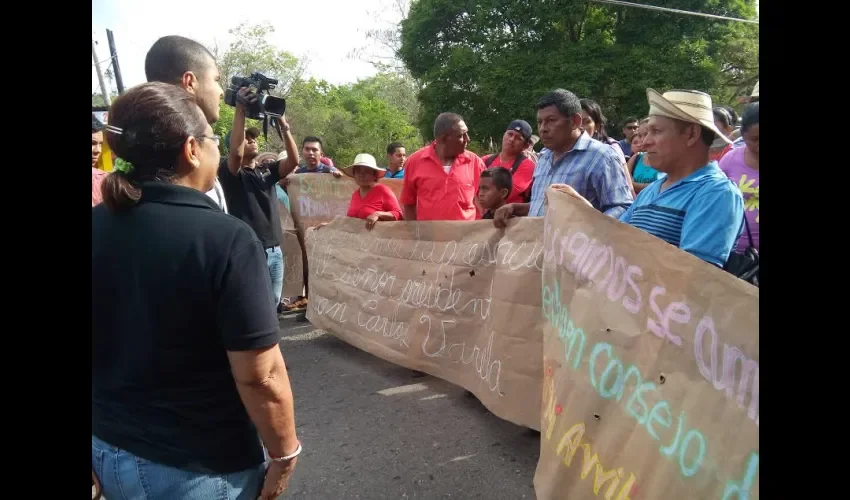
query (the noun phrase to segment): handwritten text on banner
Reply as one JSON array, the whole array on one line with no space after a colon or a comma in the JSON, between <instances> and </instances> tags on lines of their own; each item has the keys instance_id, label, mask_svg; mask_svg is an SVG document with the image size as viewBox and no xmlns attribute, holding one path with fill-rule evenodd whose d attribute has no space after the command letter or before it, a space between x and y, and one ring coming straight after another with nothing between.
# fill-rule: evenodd
<instances>
[{"instance_id":1,"label":"handwritten text on banner","mask_svg":"<svg viewBox=\"0 0 850 500\"><path fill-rule=\"evenodd\" d=\"M673 498L735 500L759 498L759 406L758 289L651 236L589 209L566 195L550 191L544 231L544 258L541 300L544 325L544 367L541 452L534 487L540 499L604 498L608 500Z\"/></svg>"},{"instance_id":2,"label":"handwritten text on banner","mask_svg":"<svg viewBox=\"0 0 850 500\"><path fill-rule=\"evenodd\" d=\"M301 295L303 286L303 257L302 248L298 236L302 236L307 228L314 227L324 222L329 222L338 216L346 216L352 195L358 187L352 178L345 176L337 178L330 174L306 173L289 175L287 189L291 202L291 217L286 209L281 211L281 223L284 231L291 230L283 243L286 262L284 281L285 296ZM399 198L403 185L403 179L380 179L380 183L388 186Z\"/></svg>"},{"instance_id":3,"label":"handwritten text on banner","mask_svg":"<svg viewBox=\"0 0 850 500\"><path fill-rule=\"evenodd\" d=\"M310 296L308 318L314 326L326 330L357 347L392 362L448 380L473 392L495 415L523 426L539 429L542 368L542 324L540 320L540 283L543 251L541 219L522 219L504 231L497 231L489 221L468 222L380 223L371 233L364 230L362 220L339 218L320 230L307 230L306 241L309 264Z\"/></svg>"}]
</instances>

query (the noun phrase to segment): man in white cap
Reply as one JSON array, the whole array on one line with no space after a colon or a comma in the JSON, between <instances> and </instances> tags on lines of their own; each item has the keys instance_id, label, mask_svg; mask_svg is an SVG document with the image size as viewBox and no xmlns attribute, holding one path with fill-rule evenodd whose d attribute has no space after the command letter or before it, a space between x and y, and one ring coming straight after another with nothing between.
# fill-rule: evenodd
<instances>
[{"instance_id":1,"label":"man in white cap","mask_svg":"<svg viewBox=\"0 0 850 500\"><path fill-rule=\"evenodd\" d=\"M660 94L652 89L647 89L650 110L647 134L642 144L651 165L662 174L660 178L642 190L634 202L618 219L645 231L705 261L720 267L724 266L743 226L743 200L740 191L719 168L717 163L709 160L709 148L717 136L729 142L714 126L711 97L701 92L690 90L675 90ZM569 185L559 184L552 187L581 198Z\"/></svg>"}]
</instances>

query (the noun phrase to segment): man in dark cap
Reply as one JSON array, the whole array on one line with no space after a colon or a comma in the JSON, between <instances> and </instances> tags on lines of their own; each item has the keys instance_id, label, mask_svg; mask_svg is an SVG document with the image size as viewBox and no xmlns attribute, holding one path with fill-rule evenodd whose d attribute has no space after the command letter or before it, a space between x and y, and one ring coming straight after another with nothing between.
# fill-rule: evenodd
<instances>
[{"instance_id":1,"label":"man in dark cap","mask_svg":"<svg viewBox=\"0 0 850 500\"><path fill-rule=\"evenodd\" d=\"M535 164L526 154L526 150L532 145L532 127L524 120L516 119L509 124L502 138L502 147L500 153L482 157L486 167L502 167L510 171L512 175L512 190L507 199L507 203L524 203L528 201L530 193L530 186L532 181Z\"/></svg>"}]
</instances>

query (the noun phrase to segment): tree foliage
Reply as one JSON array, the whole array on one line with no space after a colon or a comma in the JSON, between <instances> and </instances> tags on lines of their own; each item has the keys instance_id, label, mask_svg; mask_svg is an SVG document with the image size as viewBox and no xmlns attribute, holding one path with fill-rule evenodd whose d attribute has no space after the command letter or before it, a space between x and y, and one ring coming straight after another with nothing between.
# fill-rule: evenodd
<instances>
[{"instance_id":1,"label":"tree foliage","mask_svg":"<svg viewBox=\"0 0 850 500\"><path fill-rule=\"evenodd\" d=\"M357 29L363 34L367 44L355 48L350 51L349 57L360 59L371 64L382 72L406 73L406 69L402 60L398 58L398 52L401 46L401 25L400 21L408 16L410 5L410 0L382 0L381 4L376 11L366 11L373 22L367 26Z\"/></svg>"},{"instance_id":2,"label":"tree foliage","mask_svg":"<svg viewBox=\"0 0 850 500\"><path fill-rule=\"evenodd\" d=\"M255 72L259 72L268 77L279 80L277 86L270 94L286 98L292 86L301 79L306 65L292 54L286 51L277 49L267 40L274 34L275 29L270 22L259 25L248 24L244 22L227 32L234 38L227 50L221 50L216 46L211 48L211 52L216 56L222 77L222 86L226 88L230 83L232 76L239 76L246 77Z\"/></svg>"},{"instance_id":3,"label":"tree foliage","mask_svg":"<svg viewBox=\"0 0 850 500\"><path fill-rule=\"evenodd\" d=\"M99 92L92 92L92 106L101 107L106 105L104 99L103 94ZM115 91L110 92L110 98L112 102L118 97L118 93Z\"/></svg>"},{"instance_id":4,"label":"tree foliage","mask_svg":"<svg viewBox=\"0 0 850 500\"><path fill-rule=\"evenodd\" d=\"M473 3L448 0L416 0L411 6L408 18L402 22L400 56L414 77L424 84L418 98L423 109L417 124L426 138L434 117L441 111L454 111L464 116L474 138L483 143L500 137L511 119L520 118L536 123L535 102L547 91L560 87L599 102L609 120L608 133L619 134L619 122L629 115L647 114L646 87L662 91L674 88L699 89L710 93L718 104L732 104L736 96L748 94L758 77L758 26L634 8L604 6L582 0L479 0ZM681 9L742 18L755 17L754 0L667 0L655 4Z\"/></svg>"},{"instance_id":5,"label":"tree foliage","mask_svg":"<svg viewBox=\"0 0 850 500\"><path fill-rule=\"evenodd\" d=\"M270 24L256 27L243 24L230 31L235 38L227 50L220 51L213 47L222 74L228 81L232 75L246 76L255 71L259 71L267 76L279 79L279 86L271 93L287 98L286 116L298 145L307 136L318 136L323 140L325 154L341 165L350 164L358 153L369 152L382 162L389 142L400 141L412 148L420 146L422 141L415 124L419 114L419 104L416 99L418 87L407 72L387 71L352 84L336 86L322 80L303 78L305 64L290 53L274 48L266 40L274 31ZM215 133L224 138L231 129L235 110L222 102L220 106L220 119L214 126ZM270 126L267 138L260 138L260 151L281 152L285 147ZM247 120L246 125L262 128L262 122ZM221 153L226 154L228 145L222 140Z\"/></svg>"},{"instance_id":6,"label":"tree foliage","mask_svg":"<svg viewBox=\"0 0 850 500\"><path fill-rule=\"evenodd\" d=\"M412 114L415 110L415 92L411 92L408 82L394 74L383 73L350 85L336 86L312 79L300 83L293 88L288 107L287 117L299 141L308 135L319 136L323 141L325 153L341 165L350 164L358 153L370 153L381 163L385 155L386 146L392 141L401 141L413 149L421 145L421 139L412 119Z\"/></svg>"}]
</instances>

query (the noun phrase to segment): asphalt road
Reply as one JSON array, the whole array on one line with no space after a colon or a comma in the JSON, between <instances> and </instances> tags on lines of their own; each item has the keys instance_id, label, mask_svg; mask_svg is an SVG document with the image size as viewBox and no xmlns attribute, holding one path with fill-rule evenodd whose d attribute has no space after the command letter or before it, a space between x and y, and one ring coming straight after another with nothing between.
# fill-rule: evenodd
<instances>
[{"instance_id":1,"label":"asphalt road","mask_svg":"<svg viewBox=\"0 0 850 500\"><path fill-rule=\"evenodd\" d=\"M539 453L539 437L531 431L494 417L475 397L466 396L464 389L430 376L415 378L413 372L357 349L307 323L288 318L281 320L282 341L281 346L289 371L295 399L297 431L304 449L288 489L281 498L332 499L534 499L533 477Z\"/></svg>"}]
</instances>

